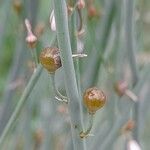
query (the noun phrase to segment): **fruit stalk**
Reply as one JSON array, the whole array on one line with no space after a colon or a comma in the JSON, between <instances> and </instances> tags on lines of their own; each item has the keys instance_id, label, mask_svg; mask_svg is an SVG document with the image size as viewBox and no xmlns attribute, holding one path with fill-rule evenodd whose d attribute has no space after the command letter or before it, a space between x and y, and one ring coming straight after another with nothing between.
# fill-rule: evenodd
<instances>
[{"instance_id":1,"label":"fruit stalk","mask_svg":"<svg viewBox=\"0 0 150 150\"><path fill-rule=\"evenodd\" d=\"M65 84L67 96L69 100L69 111L71 118L71 127L72 131L73 143L74 150L76 150L80 149L84 150L84 147L83 140L80 139L78 131L76 128L82 131L82 122L80 114L82 113L81 110L80 104L81 102L79 98L79 94L77 86L77 84L72 56L70 40L68 26L67 9L65 0L53 0L54 6L54 10L56 22L58 44L60 51L62 64L64 72Z\"/></svg>"}]
</instances>

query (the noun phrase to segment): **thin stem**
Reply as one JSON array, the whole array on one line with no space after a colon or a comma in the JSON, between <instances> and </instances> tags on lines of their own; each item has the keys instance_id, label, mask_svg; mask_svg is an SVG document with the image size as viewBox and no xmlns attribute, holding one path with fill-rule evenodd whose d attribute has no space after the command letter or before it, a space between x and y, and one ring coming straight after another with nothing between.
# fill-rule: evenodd
<instances>
[{"instance_id":1,"label":"thin stem","mask_svg":"<svg viewBox=\"0 0 150 150\"><path fill-rule=\"evenodd\" d=\"M77 31L77 13L75 10L72 14L70 22L70 34L71 44L71 48L73 53L75 53L77 54L73 54L72 57L73 58L80 58L88 56L85 54L78 54L77 47L77 33L76 35ZM77 60L74 60L75 69L76 73L75 71L76 74L77 84L79 95L79 100L82 101L81 92L81 88L80 73L79 59L75 59ZM81 122L82 130L84 130L83 114L82 111L83 113L83 106L81 102L79 102L80 110L81 110L80 112ZM88 149L86 147L86 142L84 139L83 144L83 148L84 150ZM76 5L77 4L77 0L72 0L73 5ZM80 128L79 130L79 134L81 132Z\"/></svg>"},{"instance_id":2,"label":"thin stem","mask_svg":"<svg viewBox=\"0 0 150 150\"><path fill-rule=\"evenodd\" d=\"M1 137L0 138L0 146L2 149L2 145L8 133L12 127L15 121L19 115L24 105L24 104L27 100L32 90L37 82L38 78L39 78L42 71L42 67L43 66L39 65L35 73L32 75L30 80L29 81L29 82L26 87L17 105L8 122L2 133Z\"/></svg>"},{"instance_id":3,"label":"thin stem","mask_svg":"<svg viewBox=\"0 0 150 150\"><path fill-rule=\"evenodd\" d=\"M89 134L91 130L93 125L93 121L94 115L93 114L89 114L89 125L86 131L82 131L80 134L81 139L82 138L85 138L89 136L91 134Z\"/></svg>"},{"instance_id":4,"label":"thin stem","mask_svg":"<svg viewBox=\"0 0 150 150\"><path fill-rule=\"evenodd\" d=\"M63 69L64 71L65 84L67 96L69 99L69 112L71 120L71 127L72 131L73 143L74 150L78 150L80 149L84 150L84 147L83 140L80 139L79 134L76 129L76 128L80 128L80 131L82 131L82 124L81 115L82 111L80 105L80 99L79 95L78 90L75 73L74 66L72 58L71 46L70 41L68 26L68 21L66 4L65 0L53 0L54 6L55 17L56 21L57 33L58 44L61 51L60 51Z\"/></svg>"},{"instance_id":5,"label":"thin stem","mask_svg":"<svg viewBox=\"0 0 150 150\"><path fill-rule=\"evenodd\" d=\"M52 84L55 96L55 99L59 100L57 101L68 103L67 97L63 96L57 89L55 82L55 73L49 75L51 75Z\"/></svg>"},{"instance_id":6,"label":"thin stem","mask_svg":"<svg viewBox=\"0 0 150 150\"><path fill-rule=\"evenodd\" d=\"M82 16L81 9L79 9L77 8L78 13L79 17L79 23L78 32L82 32L81 31L83 27L83 25Z\"/></svg>"},{"instance_id":7,"label":"thin stem","mask_svg":"<svg viewBox=\"0 0 150 150\"><path fill-rule=\"evenodd\" d=\"M125 18L125 36L126 46L128 54L129 61L131 69L132 75L132 77L133 85L134 87L137 82L139 78L138 73L137 64L136 66L135 51L134 53L135 47L135 43L134 28L134 24L135 20L134 19L135 2L134 0L130 1L132 0L125 0L126 4L125 2L125 11L126 9L125 15L126 13ZM138 122L139 116L139 102L138 102L134 104L134 118L136 123ZM134 130L134 134L133 135L135 140L138 141L139 136L138 133L138 124Z\"/></svg>"},{"instance_id":8,"label":"thin stem","mask_svg":"<svg viewBox=\"0 0 150 150\"><path fill-rule=\"evenodd\" d=\"M37 68L38 64L38 58L36 48L32 49L31 48L31 53L33 60L35 63L35 68Z\"/></svg>"},{"instance_id":9,"label":"thin stem","mask_svg":"<svg viewBox=\"0 0 150 150\"><path fill-rule=\"evenodd\" d=\"M134 28L134 2L135 4L134 0L130 1L132 0L126 0L126 4L125 7L126 5L125 11L126 9L125 22L125 33L126 49L127 47L129 61L132 73L133 86L134 85L137 83L139 77L138 76L138 71L136 63L135 54L135 43Z\"/></svg>"}]
</instances>

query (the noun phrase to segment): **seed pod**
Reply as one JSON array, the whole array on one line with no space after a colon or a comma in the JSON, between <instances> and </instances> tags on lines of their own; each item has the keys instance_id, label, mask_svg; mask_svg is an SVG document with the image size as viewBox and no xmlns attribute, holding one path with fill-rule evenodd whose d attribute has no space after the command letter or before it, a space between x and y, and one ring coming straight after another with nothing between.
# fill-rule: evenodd
<instances>
[{"instance_id":1,"label":"seed pod","mask_svg":"<svg viewBox=\"0 0 150 150\"><path fill-rule=\"evenodd\" d=\"M48 47L46 48L41 52L40 57L39 59L41 63L46 70L48 70L48 72L53 73L59 68L62 66L61 63L60 55L59 53L59 49L55 47Z\"/></svg>"},{"instance_id":2,"label":"seed pod","mask_svg":"<svg viewBox=\"0 0 150 150\"><path fill-rule=\"evenodd\" d=\"M90 88L86 90L83 97L84 103L87 108L89 112L89 113L93 114L99 109L104 106L104 105L106 102L106 96L103 91L95 87L91 88Z\"/></svg>"}]
</instances>

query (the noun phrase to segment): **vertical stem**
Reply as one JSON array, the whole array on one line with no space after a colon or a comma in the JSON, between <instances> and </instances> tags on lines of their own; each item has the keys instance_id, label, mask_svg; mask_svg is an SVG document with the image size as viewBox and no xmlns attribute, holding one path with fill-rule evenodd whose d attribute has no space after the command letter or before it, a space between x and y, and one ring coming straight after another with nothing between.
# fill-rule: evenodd
<instances>
[{"instance_id":1,"label":"vertical stem","mask_svg":"<svg viewBox=\"0 0 150 150\"><path fill-rule=\"evenodd\" d=\"M71 124L73 141L73 145L75 150L79 150L80 149L84 150L84 147L83 140L80 139L78 131L75 129L78 128L81 132L82 130L81 109L80 105L79 96L76 79L74 67L72 57L70 41L69 33L68 28L68 22L66 5L65 0L53 0L54 4L54 9L56 21L57 33L58 45L59 45L62 63L62 65L64 70L65 84L67 95L67 96L69 99L69 111L71 118Z\"/></svg>"},{"instance_id":2,"label":"vertical stem","mask_svg":"<svg viewBox=\"0 0 150 150\"><path fill-rule=\"evenodd\" d=\"M125 7L126 5L125 11L126 9L125 15L126 13L125 18L125 36L126 46L128 53L129 61L132 73L133 86L134 85L137 83L139 76L138 78L137 64L136 66L135 51L134 53L135 47L135 43L134 28L134 21L135 23L134 16L134 2L135 4L134 0L126 0L126 4Z\"/></svg>"},{"instance_id":3,"label":"vertical stem","mask_svg":"<svg viewBox=\"0 0 150 150\"><path fill-rule=\"evenodd\" d=\"M133 85L134 87L137 82L139 77L138 75L138 72L136 63L135 54L134 49L135 51L135 43L134 28L134 24L135 20L134 19L135 1L133 0L126 0L125 7L125 11L126 9L125 14L126 14L125 17L125 36L126 46L128 54L129 61L132 73L132 77ZM138 127L137 123L139 118L138 119L139 115L139 103L138 101L135 105L134 103L134 116L133 116L136 123L136 127L133 134L134 138L134 139L138 141Z\"/></svg>"},{"instance_id":4,"label":"vertical stem","mask_svg":"<svg viewBox=\"0 0 150 150\"><path fill-rule=\"evenodd\" d=\"M51 74L50 73L52 85L53 86L54 98L61 102L69 103L68 102L67 97L63 96L57 89L55 82L55 73Z\"/></svg>"},{"instance_id":5,"label":"vertical stem","mask_svg":"<svg viewBox=\"0 0 150 150\"><path fill-rule=\"evenodd\" d=\"M33 60L35 64L35 68L37 68L38 64L38 58L36 48L32 49L31 50L31 54L33 58Z\"/></svg>"}]
</instances>

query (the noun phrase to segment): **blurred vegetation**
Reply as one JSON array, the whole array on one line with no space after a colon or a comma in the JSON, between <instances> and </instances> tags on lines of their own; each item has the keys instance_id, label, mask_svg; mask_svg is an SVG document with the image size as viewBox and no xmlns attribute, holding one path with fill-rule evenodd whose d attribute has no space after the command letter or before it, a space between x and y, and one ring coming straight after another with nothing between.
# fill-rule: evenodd
<instances>
[{"instance_id":1,"label":"blurred vegetation","mask_svg":"<svg viewBox=\"0 0 150 150\"><path fill-rule=\"evenodd\" d=\"M150 144L149 140L150 136L150 113L149 109L150 103L149 99L150 95L150 41L150 0L135 0L134 17L132 21L134 22L134 30L132 42L135 44L133 57L136 61L136 69L131 68L135 65L130 64L130 57L132 55L129 51L126 39L125 16L124 3L128 0L86 0L86 5L82 12L83 29L85 33L78 37L78 51L82 51L89 56L85 58L79 58L79 68L75 65L75 69L79 74L81 78L81 94L87 88L96 86L105 91L108 99L106 106L95 114L94 123L91 133L95 135L86 139L87 150L109 150L113 149L118 150L122 150L126 149L127 139L126 133L121 134L121 129L128 120L135 120L135 128L133 132L132 138L136 140L140 145L142 150L149 150ZM0 3L0 134L1 134L17 104L29 80L33 73L34 65L31 54L26 42L26 30L24 26L24 21L27 17L31 22L34 33L37 26L43 27L43 32L38 38L36 49L39 55L43 48L54 44L56 33L50 30L49 17L53 9L53 4L52 0L1 0ZM71 134L70 117L67 105L54 101L52 82L49 75L46 70L43 70L35 86L31 92L16 122L4 142L3 150L55 150L73 150ZM129 84L129 88L138 96L138 103L135 103L126 96L119 97L114 89L114 84L120 80L124 80ZM63 69L61 68L56 71L56 85L62 94L66 94L64 82ZM84 126L86 127L88 123L88 116L85 108L83 105ZM95 10L90 10L95 12L89 12L89 6L91 2ZM19 11L14 3L21 3L21 7ZM69 28L71 25L71 16L69 16ZM137 82L134 76L138 76ZM133 71L137 69L137 74ZM77 51L72 50L74 54Z\"/></svg>"}]
</instances>

